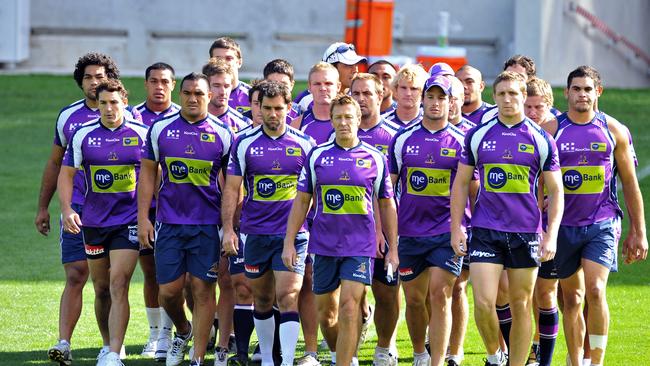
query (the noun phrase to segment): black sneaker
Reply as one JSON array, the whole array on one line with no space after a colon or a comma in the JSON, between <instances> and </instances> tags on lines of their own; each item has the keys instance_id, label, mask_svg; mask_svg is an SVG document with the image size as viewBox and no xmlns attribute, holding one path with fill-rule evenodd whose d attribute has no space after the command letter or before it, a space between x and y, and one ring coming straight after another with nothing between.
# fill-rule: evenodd
<instances>
[{"instance_id":1,"label":"black sneaker","mask_svg":"<svg viewBox=\"0 0 650 366\"><path fill-rule=\"evenodd\" d=\"M249 361L247 355L240 354L236 354L228 358L228 366L247 366Z\"/></svg>"},{"instance_id":2,"label":"black sneaker","mask_svg":"<svg viewBox=\"0 0 650 366\"><path fill-rule=\"evenodd\" d=\"M455 363L457 362L453 360L449 360L447 363L447 366L461 366L457 363Z\"/></svg>"}]
</instances>

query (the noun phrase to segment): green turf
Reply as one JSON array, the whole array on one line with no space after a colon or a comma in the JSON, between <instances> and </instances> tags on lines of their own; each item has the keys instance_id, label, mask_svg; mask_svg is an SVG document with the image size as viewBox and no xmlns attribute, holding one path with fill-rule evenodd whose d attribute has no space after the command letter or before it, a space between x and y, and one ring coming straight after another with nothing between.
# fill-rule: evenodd
<instances>
[{"instance_id":1,"label":"green turf","mask_svg":"<svg viewBox=\"0 0 650 366\"><path fill-rule=\"evenodd\" d=\"M33 224L42 169L51 148L56 115L61 107L80 98L81 94L71 77L49 76L4 76L0 77L0 99L2 103L0 122L0 150L3 155L0 178L0 200L4 205L0 215L0 338L0 365L47 365L45 351L57 338L58 302L63 285L63 272L59 261L57 233L58 203L54 202L50 209L53 220L53 232L47 239L36 233ZM650 365L650 348L647 341L650 337L650 327L645 323L650 315L650 265L646 262L631 266L622 265L620 273L611 276L608 296L612 317L607 358L608 365ZM641 167L647 166L650 156L650 133L646 133L646 119L650 112L650 90L607 90L602 99L601 108L628 125L633 135ZM126 365L154 365L153 361L141 359L137 356L147 335L147 326L142 297L142 275L137 269L130 293L132 316L126 339L127 352L131 354ZM92 287L87 285L84 294L84 310L73 339L75 365L94 365L94 359L101 343L92 312ZM482 365L484 350L474 324L471 320L465 347L467 365ZM405 324L401 320L398 341L401 363L408 364L412 361L410 344ZM142 79L126 78L125 83L130 92L131 104L139 103L144 95ZM561 331L553 365L562 365L566 349ZM374 337L362 349L362 364L371 364ZM641 190L646 193L646 204L650 195L650 178L641 181ZM556 90L556 104L561 110L566 106L560 90ZM303 83L296 86L296 92L305 88Z\"/></svg>"}]
</instances>

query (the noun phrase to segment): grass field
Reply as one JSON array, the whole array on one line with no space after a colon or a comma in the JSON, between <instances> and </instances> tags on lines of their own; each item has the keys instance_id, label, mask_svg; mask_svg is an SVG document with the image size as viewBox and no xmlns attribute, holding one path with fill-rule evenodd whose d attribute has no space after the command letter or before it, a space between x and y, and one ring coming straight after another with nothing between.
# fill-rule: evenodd
<instances>
[{"instance_id":1,"label":"grass field","mask_svg":"<svg viewBox=\"0 0 650 366\"><path fill-rule=\"evenodd\" d=\"M0 80L0 99L2 103L0 118L0 148L4 163L0 164L0 202L4 203L0 217L0 365L46 365L46 349L56 341L59 297L63 287L63 272L60 264L57 237L59 212L56 197L50 209L53 220L53 232L46 239L36 232L33 224L42 169L51 149L55 119L60 108L82 96L71 77L47 76L11 76L1 75ZM650 365L650 327L646 322L650 317L650 262L630 266L622 265L619 273L610 277L608 296L612 318L607 357L607 365ZM650 134L647 130L646 120L650 114L650 90L607 90L601 101L601 108L627 124L633 134L641 169L650 164ZM92 310L92 285L85 288L83 313L72 340L75 365L94 365L94 359L101 344ZM131 289L131 320L126 339L127 351L130 355L126 365L153 365L154 361L138 358L141 347L147 336L147 327L142 296L142 275L137 269ZM465 347L467 365L483 365L484 350L474 323L470 321ZM401 320L398 341L402 364L412 363L412 352L405 323ZM140 103L144 96L141 79L125 79L132 104ZM563 365L566 351L561 330L556 351L554 365ZM363 348L361 364L371 364L374 343L372 338ZM641 188L645 195L647 208L650 195L650 179L641 180ZM556 106L562 110L566 106L560 90L556 90ZM305 84L298 84L296 90L302 90Z\"/></svg>"}]
</instances>

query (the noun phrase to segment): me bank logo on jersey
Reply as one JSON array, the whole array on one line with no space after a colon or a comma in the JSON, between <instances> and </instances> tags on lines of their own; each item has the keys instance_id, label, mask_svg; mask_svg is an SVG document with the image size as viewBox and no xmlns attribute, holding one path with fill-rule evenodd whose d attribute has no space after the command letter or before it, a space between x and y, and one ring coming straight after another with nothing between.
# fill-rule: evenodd
<instances>
[{"instance_id":1,"label":"me bank logo on jersey","mask_svg":"<svg viewBox=\"0 0 650 366\"><path fill-rule=\"evenodd\" d=\"M365 187L361 186L331 185L323 185L321 188L322 200L324 204L323 207L323 213L332 214L368 214L367 207L365 200Z\"/></svg>"},{"instance_id":2,"label":"me bank logo on jersey","mask_svg":"<svg viewBox=\"0 0 650 366\"><path fill-rule=\"evenodd\" d=\"M526 194L530 192L531 186L529 180L529 171L530 167L512 164L484 164L484 187L487 192L500 193L511 193Z\"/></svg>"},{"instance_id":3,"label":"me bank logo on jersey","mask_svg":"<svg viewBox=\"0 0 650 366\"><path fill-rule=\"evenodd\" d=\"M425 196L450 196L450 191L451 171L448 169L413 168L410 166L407 170L408 183L407 188L407 193L414 195Z\"/></svg>"},{"instance_id":4,"label":"me bank logo on jersey","mask_svg":"<svg viewBox=\"0 0 650 366\"><path fill-rule=\"evenodd\" d=\"M134 165L109 165L105 166L91 166L92 186L92 191L96 193L114 193L133 192L136 188L136 173Z\"/></svg>"},{"instance_id":5,"label":"me bank logo on jersey","mask_svg":"<svg viewBox=\"0 0 650 366\"><path fill-rule=\"evenodd\" d=\"M605 170L604 166L568 166L561 168L564 189L564 193L569 194L597 194L603 192L605 185Z\"/></svg>"}]
</instances>

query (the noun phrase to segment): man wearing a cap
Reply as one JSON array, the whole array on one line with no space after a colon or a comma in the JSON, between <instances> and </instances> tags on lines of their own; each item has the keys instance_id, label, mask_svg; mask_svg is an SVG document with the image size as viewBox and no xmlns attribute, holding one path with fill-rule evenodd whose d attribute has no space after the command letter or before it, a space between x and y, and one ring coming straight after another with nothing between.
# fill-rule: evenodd
<instances>
[{"instance_id":1,"label":"man wearing a cap","mask_svg":"<svg viewBox=\"0 0 650 366\"><path fill-rule=\"evenodd\" d=\"M390 62L386 60L378 60L371 64L368 69L369 73L377 76L382 83L383 87L383 96L380 108L380 114L385 115L395 110L397 104L394 100L391 85L394 78L397 72L397 68Z\"/></svg>"},{"instance_id":2,"label":"man wearing a cap","mask_svg":"<svg viewBox=\"0 0 650 366\"><path fill-rule=\"evenodd\" d=\"M429 73L430 77L441 76L453 76L454 74L453 68L448 64L443 62L438 62L431 66L430 70L429 68Z\"/></svg>"},{"instance_id":3,"label":"man wearing a cap","mask_svg":"<svg viewBox=\"0 0 650 366\"><path fill-rule=\"evenodd\" d=\"M455 75L462 83L464 87L464 103L462 109L463 116L474 124L480 124L483 115L489 110L496 107L483 101L482 97L482 93L485 87L485 82L483 81L481 72L477 69L470 65L464 65L457 71Z\"/></svg>"},{"instance_id":4,"label":"man wearing a cap","mask_svg":"<svg viewBox=\"0 0 650 366\"><path fill-rule=\"evenodd\" d=\"M448 78L438 75L427 80L424 86L424 116L422 121L400 130L394 139L389 152L391 178L394 186L398 182L402 190L399 199L398 226L399 242L398 251L400 260L399 273L403 283L407 307L406 318L414 352L412 365L443 365L451 329L451 316L452 288L461 271L463 258L455 255L450 243L450 191L463 149L464 133L448 122L449 107L451 92L451 83ZM425 337L428 325L430 329L430 357L425 348ZM426 308L428 295L430 300L430 309ZM466 224L463 218L462 227Z\"/></svg>"},{"instance_id":5,"label":"man wearing a cap","mask_svg":"<svg viewBox=\"0 0 650 366\"><path fill-rule=\"evenodd\" d=\"M555 255L557 235L563 209L562 181L556 144L549 134L524 115L524 100L526 96L526 86L523 77L518 74L506 71L498 75L494 83L494 97L498 107L497 117L469 131L452 190L451 207L451 245L458 256L470 255L470 277L473 284L476 323L487 350L487 365L505 365L507 360L499 346L499 324L495 309L499 280L505 267L509 283L508 294L512 318L509 355L510 365L522 365L526 362L531 344L532 326L531 321L532 293L540 262L552 259ZM479 192L472 215L472 233L469 245L463 227L469 190L475 168L479 171L480 181ZM548 222L546 232L542 232L541 212L538 205L537 190L540 175L548 192Z\"/></svg>"},{"instance_id":6,"label":"man wearing a cap","mask_svg":"<svg viewBox=\"0 0 650 366\"><path fill-rule=\"evenodd\" d=\"M335 42L329 46L323 54L322 61L333 65L337 70L339 74L340 88L339 93L347 93L351 85L352 80L358 72L358 64L367 61L365 57L357 55L355 45L342 42ZM305 90L293 101L300 105L302 111L307 109L312 103L313 99L308 90Z\"/></svg>"}]
</instances>

